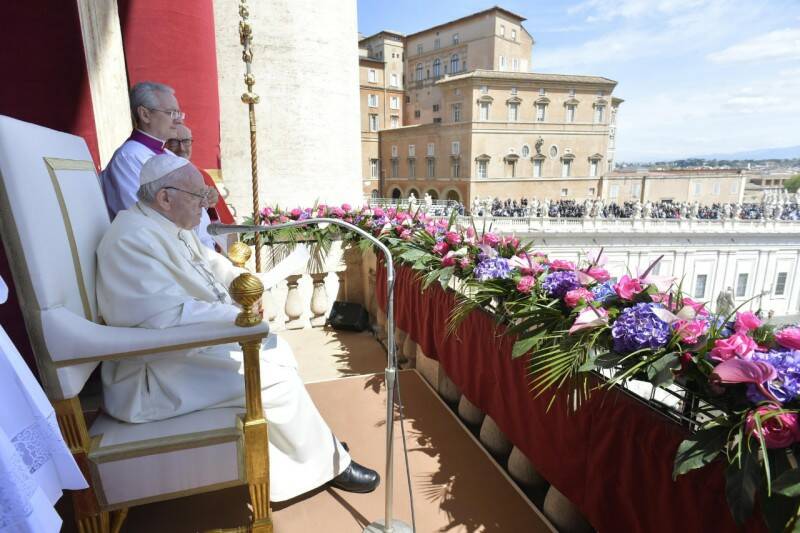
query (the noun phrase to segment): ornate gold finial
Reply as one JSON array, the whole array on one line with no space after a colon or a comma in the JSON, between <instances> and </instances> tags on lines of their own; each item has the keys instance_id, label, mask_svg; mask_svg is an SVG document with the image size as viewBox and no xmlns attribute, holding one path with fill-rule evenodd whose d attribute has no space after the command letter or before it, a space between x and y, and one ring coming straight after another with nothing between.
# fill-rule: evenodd
<instances>
[{"instance_id":1,"label":"ornate gold finial","mask_svg":"<svg viewBox=\"0 0 800 533\"><path fill-rule=\"evenodd\" d=\"M235 321L236 325L242 327L251 327L259 324L262 320L261 316L257 313L253 311L253 306L262 296L265 288L259 278L252 274L248 273L243 273L232 281L229 292L234 300L242 307L242 311L237 317Z\"/></svg>"},{"instance_id":2,"label":"ornate gold finial","mask_svg":"<svg viewBox=\"0 0 800 533\"><path fill-rule=\"evenodd\" d=\"M228 257L234 265L240 268L244 268L252 253L250 247L241 241L235 241L228 249Z\"/></svg>"},{"instance_id":3,"label":"ornate gold finial","mask_svg":"<svg viewBox=\"0 0 800 533\"><path fill-rule=\"evenodd\" d=\"M255 104L259 103L259 96L252 91L256 81L252 71L252 63L253 55L252 48L253 30L249 21L250 13L246 0L240 0L239 7L239 14L241 18L239 25L240 42L243 48L242 59L245 65L245 74L244 79L247 89L241 96L242 102L248 105L248 109L250 133L250 146L253 206L253 224L260 224L261 220L258 202L259 202L258 167L257 156ZM261 233L255 232L255 272L261 272Z\"/></svg>"}]
</instances>

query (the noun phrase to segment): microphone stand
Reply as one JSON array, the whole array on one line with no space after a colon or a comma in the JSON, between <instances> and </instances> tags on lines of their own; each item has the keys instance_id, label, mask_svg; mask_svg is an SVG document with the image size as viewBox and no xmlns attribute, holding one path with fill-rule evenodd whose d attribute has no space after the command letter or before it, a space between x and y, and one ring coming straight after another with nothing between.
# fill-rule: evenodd
<instances>
[{"instance_id":1,"label":"microphone stand","mask_svg":"<svg viewBox=\"0 0 800 533\"><path fill-rule=\"evenodd\" d=\"M393 473L394 395L397 377L396 349L394 339L394 314L393 310L394 270L391 252L381 241L363 229L339 219L329 218L311 218L303 220L293 221L268 226L256 225L228 225L217 223L210 224L206 229L210 235L220 235L232 233L269 232L287 228L321 224L325 223L343 227L370 241L383 252L387 271L387 365L385 372L387 395L386 455L385 496L385 520L377 520L371 523L364 529L362 533L413 533L412 526L402 521L393 519Z\"/></svg>"}]
</instances>

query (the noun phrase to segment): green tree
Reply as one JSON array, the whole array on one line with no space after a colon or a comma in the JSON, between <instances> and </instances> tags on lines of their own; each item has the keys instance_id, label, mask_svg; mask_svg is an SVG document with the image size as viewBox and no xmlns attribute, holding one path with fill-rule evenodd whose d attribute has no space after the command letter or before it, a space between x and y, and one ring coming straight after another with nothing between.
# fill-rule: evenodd
<instances>
[{"instance_id":1,"label":"green tree","mask_svg":"<svg viewBox=\"0 0 800 533\"><path fill-rule=\"evenodd\" d=\"M784 186L788 191L793 193L797 192L800 187L800 174L798 174L793 176L784 182Z\"/></svg>"}]
</instances>

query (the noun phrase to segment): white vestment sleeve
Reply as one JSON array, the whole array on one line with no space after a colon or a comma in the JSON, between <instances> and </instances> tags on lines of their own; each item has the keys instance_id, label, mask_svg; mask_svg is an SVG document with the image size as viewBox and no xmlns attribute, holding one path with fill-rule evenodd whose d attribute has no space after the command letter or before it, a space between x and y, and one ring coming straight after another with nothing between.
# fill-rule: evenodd
<instances>
[{"instance_id":1,"label":"white vestment sleeve","mask_svg":"<svg viewBox=\"0 0 800 533\"><path fill-rule=\"evenodd\" d=\"M142 322L139 327L155 329L161 329L178 326L207 322L229 322L233 324L241 309L234 305L219 303L211 303L200 300L191 300L164 311Z\"/></svg>"}]
</instances>

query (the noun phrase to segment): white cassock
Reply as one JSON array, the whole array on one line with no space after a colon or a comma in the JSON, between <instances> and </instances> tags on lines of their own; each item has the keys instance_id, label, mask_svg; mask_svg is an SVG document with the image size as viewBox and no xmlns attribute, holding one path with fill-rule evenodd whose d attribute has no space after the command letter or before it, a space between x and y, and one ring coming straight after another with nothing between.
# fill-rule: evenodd
<instances>
[{"instance_id":1,"label":"white cassock","mask_svg":"<svg viewBox=\"0 0 800 533\"><path fill-rule=\"evenodd\" d=\"M213 321L233 322L240 310L233 304L227 291L230 282L245 270L234 267L227 258L203 246L194 232L181 229L157 212L138 202L132 208L119 213L98 247L97 297L101 315L107 324L115 326L159 328ZM216 407L245 406L242 353L237 343L142 357L131 360L103 363L102 372L105 408L109 414L123 421L142 422L165 419L203 409ZM262 398L269 426L269 439L271 500L287 500L322 485L346 469L351 459L322 418L309 396L298 374L296 361L287 343L271 333L265 341L261 353ZM265 278L265 287L275 284Z\"/></svg>"},{"instance_id":2,"label":"white cassock","mask_svg":"<svg viewBox=\"0 0 800 533\"><path fill-rule=\"evenodd\" d=\"M101 184L111 220L121 211L132 207L137 201L137 193L140 182L140 173L143 165L153 156L159 154L175 155L171 151L164 149L164 141L158 139L139 130L135 129L130 138L123 143L115 152L100 176ZM204 208L201 214L201 223L193 230L199 234L201 242L213 250L215 240L207 233L207 227L210 223L209 215Z\"/></svg>"}]
</instances>

